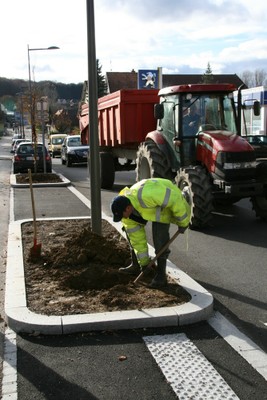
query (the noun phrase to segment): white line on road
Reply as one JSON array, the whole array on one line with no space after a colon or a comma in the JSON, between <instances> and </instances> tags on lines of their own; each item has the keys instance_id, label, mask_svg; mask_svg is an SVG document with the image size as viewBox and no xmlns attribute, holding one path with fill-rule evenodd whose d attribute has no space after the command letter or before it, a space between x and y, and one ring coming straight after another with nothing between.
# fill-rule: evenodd
<instances>
[{"instance_id":1,"label":"white line on road","mask_svg":"<svg viewBox=\"0 0 267 400\"><path fill-rule=\"evenodd\" d=\"M230 346L234 349L260 374L267 380L267 354L258 346L254 342L241 332L221 314L219 312L215 312L214 316L211 317L208 322L222 337Z\"/></svg>"},{"instance_id":2,"label":"white line on road","mask_svg":"<svg viewBox=\"0 0 267 400\"><path fill-rule=\"evenodd\" d=\"M17 356L16 337L16 333L8 327L5 332L4 352L3 369L2 394L2 400L17 400Z\"/></svg>"}]
</instances>

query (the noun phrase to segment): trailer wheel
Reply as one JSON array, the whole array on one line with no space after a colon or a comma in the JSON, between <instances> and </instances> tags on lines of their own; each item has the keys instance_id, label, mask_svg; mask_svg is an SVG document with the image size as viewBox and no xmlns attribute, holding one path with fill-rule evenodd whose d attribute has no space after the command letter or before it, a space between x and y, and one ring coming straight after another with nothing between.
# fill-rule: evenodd
<instances>
[{"instance_id":1,"label":"trailer wheel","mask_svg":"<svg viewBox=\"0 0 267 400\"><path fill-rule=\"evenodd\" d=\"M176 177L176 184L184 194L186 199L191 206L192 207L191 212L192 212L190 224L191 228L202 228L210 226L211 221L212 217L213 205L213 201L212 188L210 183L209 178L204 169L200 166L195 166L191 167L187 167L179 171Z\"/></svg>"},{"instance_id":2,"label":"trailer wheel","mask_svg":"<svg viewBox=\"0 0 267 400\"><path fill-rule=\"evenodd\" d=\"M174 177L165 154L161 152L156 143L151 140L140 144L137 152L136 167L136 177L137 181L154 177L158 177L173 180Z\"/></svg>"},{"instance_id":3,"label":"trailer wheel","mask_svg":"<svg viewBox=\"0 0 267 400\"><path fill-rule=\"evenodd\" d=\"M106 189L111 189L113 186L115 178L115 168L114 163L113 156L111 153L105 152L100 152L100 164L101 184L101 188Z\"/></svg>"}]
</instances>

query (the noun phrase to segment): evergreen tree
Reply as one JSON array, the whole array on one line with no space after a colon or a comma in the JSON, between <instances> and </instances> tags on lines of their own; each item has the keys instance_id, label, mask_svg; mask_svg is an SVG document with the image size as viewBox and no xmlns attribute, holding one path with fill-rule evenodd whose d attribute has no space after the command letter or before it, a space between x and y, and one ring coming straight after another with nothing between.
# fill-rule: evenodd
<instances>
[{"instance_id":1,"label":"evergreen tree","mask_svg":"<svg viewBox=\"0 0 267 400\"><path fill-rule=\"evenodd\" d=\"M98 92L98 98L102 97L107 94L107 86L105 77L102 73L102 65L100 65L98 58L97 61L97 74Z\"/></svg>"},{"instance_id":2,"label":"evergreen tree","mask_svg":"<svg viewBox=\"0 0 267 400\"><path fill-rule=\"evenodd\" d=\"M206 71L205 72L202 77L202 82L205 83L212 83L214 79L212 72L212 70L209 62L208 62Z\"/></svg>"}]
</instances>

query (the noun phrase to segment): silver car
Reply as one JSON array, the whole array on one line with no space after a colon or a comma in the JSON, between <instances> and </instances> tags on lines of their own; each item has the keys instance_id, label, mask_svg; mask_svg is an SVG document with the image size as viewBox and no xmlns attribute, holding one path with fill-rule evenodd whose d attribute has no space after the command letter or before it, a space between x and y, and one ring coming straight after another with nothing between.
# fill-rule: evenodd
<instances>
[{"instance_id":1,"label":"silver car","mask_svg":"<svg viewBox=\"0 0 267 400\"><path fill-rule=\"evenodd\" d=\"M71 167L73 163L74 164L83 164L87 163L88 159L89 147L88 145L82 145L80 135L70 135L66 137L65 138L62 145L61 154L61 160L62 164L68 166L66 167Z\"/></svg>"}]
</instances>

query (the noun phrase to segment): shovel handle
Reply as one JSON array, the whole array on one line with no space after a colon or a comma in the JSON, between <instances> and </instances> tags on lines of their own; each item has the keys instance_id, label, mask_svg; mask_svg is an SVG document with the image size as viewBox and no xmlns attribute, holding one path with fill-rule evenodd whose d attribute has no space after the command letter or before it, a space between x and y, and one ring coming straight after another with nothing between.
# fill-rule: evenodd
<instances>
[{"instance_id":1,"label":"shovel handle","mask_svg":"<svg viewBox=\"0 0 267 400\"><path fill-rule=\"evenodd\" d=\"M174 235L171 238L160 250L155 256L149 263L146 269L150 268L160 256L170 245L176 238L177 237L179 233L179 228ZM137 277L134 281L134 285L135 284L143 277L144 273L144 271L142 271Z\"/></svg>"},{"instance_id":2,"label":"shovel handle","mask_svg":"<svg viewBox=\"0 0 267 400\"><path fill-rule=\"evenodd\" d=\"M31 197L32 206L33 218L34 236L34 241L38 240L37 239L37 234L36 219L35 206L33 190L32 183L32 178L31 169L28 169L29 182Z\"/></svg>"}]
</instances>

